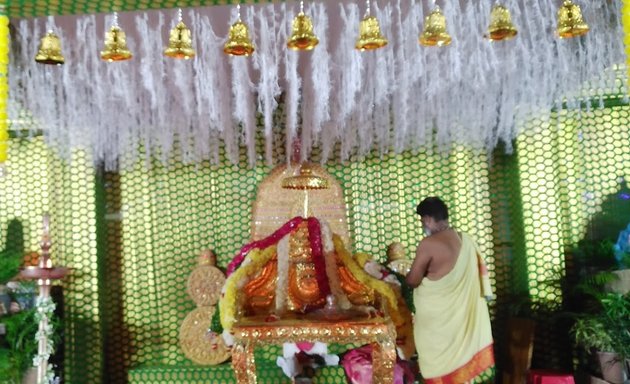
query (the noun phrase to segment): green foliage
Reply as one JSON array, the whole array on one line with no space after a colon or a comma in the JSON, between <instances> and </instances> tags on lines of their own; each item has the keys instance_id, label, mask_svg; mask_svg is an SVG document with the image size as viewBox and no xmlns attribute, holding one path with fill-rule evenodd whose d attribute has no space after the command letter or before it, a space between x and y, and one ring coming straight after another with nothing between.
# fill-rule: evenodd
<instances>
[{"instance_id":1,"label":"green foliage","mask_svg":"<svg viewBox=\"0 0 630 384\"><path fill-rule=\"evenodd\" d=\"M630 294L623 295L619 293L606 292L597 294L596 301L599 307L591 313L583 314L580 315L571 330L575 340L576 344L580 345L587 350L594 349L605 352L614 352L618 354L623 358L630 358Z\"/></svg>"},{"instance_id":2,"label":"green foliage","mask_svg":"<svg viewBox=\"0 0 630 384\"><path fill-rule=\"evenodd\" d=\"M576 322L571 330L576 343L584 348L588 351L594 350L603 351L613 351L613 341L606 328L603 322L599 319L595 317L584 317L576 320Z\"/></svg>"},{"instance_id":3,"label":"green foliage","mask_svg":"<svg viewBox=\"0 0 630 384\"><path fill-rule=\"evenodd\" d=\"M35 309L21 311L12 315L0 318L0 321L6 325L6 335L4 345L0 345L0 377L4 379L9 383L21 383L23 375L32 364L32 360L37 350L37 345L35 339L35 335L38 329L38 325L35 319Z\"/></svg>"},{"instance_id":4,"label":"green foliage","mask_svg":"<svg viewBox=\"0 0 630 384\"><path fill-rule=\"evenodd\" d=\"M0 253L0 284L3 285L12 280L19 272L19 271L24 253L24 239L23 228L21 222L17 220L11 220L8 225L5 247Z\"/></svg>"},{"instance_id":5,"label":"green foliage","mask_svg":"<svg viewBox=\"0 0 630 384\"><path fill-rule=\"evenodd\" d=\"M610 239L598 240L583 239L578 242L572 252L576 266L580 270L587 273L593 270L601 271L606 270L611 270L615 269L617 265L617 261L615 257L614 244Z\"/></svg>"},{"instance_id":6,"label":"green foliage","mask_svg":"<svg viewBox=\"0 0 630 384\"><path fill-rule=\"evenodd\" d=\"M598 299L601 294L605 291L606 285L620 278L610 271L601 271L582 278L573 289L579 294L586 295L586 300L591 299Z\"/></svg>"},{"instance_id":7,"label":"green foliage","mask_svg":"<svg viewBox=\"0 0 630 384\"><path fill-rule=\"evenodd\" d=\"M223 329L222 325L220 321L220 306L216 305L215 311L212 317L210 326L210 330L218 334L222 334L223 333Z\"/></svg>"},{"instance_id":8,"label":"green foliage","mask_svg":"<svg viewBox=\"0 0 630 384\"><path fill-rule=\"evenodd\" d=\"M413 300L413 288L408 285L406 281L405 276L396 272L395 272L388 268L388 272L394 275L401 285L401 293L405 302L407 306L411 312L415 313L415 308Z\"/></svg>"}]
</instances>

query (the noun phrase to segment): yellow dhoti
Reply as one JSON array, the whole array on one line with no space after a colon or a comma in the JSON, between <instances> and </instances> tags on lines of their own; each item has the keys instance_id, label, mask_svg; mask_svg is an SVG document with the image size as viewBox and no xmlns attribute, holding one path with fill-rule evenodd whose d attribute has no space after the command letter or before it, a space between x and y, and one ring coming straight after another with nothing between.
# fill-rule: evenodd
<instances>
[{"instance_id":1,"label":"yellow dhoti","mask_svg":"<svg viewBox=\"0 0 630 384\"><path fill-rule=\"evenodd\" d=\"M436 281L424 278L413 294L416 311L414 323L414 336L419 358L420 372L428 384L443 383L463 384L470 381L494 365L493 345L489 313L485 297L490 295L486 269L474 241L463 233L461 250L455 265L447 275Z\"/></svg>"}]
</instances>

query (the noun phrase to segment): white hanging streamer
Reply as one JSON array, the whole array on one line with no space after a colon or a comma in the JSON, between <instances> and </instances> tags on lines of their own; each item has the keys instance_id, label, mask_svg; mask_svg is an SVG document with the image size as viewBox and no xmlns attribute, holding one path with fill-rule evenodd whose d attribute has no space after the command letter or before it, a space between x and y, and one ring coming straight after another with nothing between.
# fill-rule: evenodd
<instances>
[{"instance_id":1,"label":"white hanging streamer","mask_svg":"<svg viewBox=\"0 0 630 384\"><path fill-rule=\"evenodd\" d=\"M286 97L286 126L285 139L287 162L290 162L290 158L292 154L293 146L293 142L297 131L298 109L301 97L301 78L298 73L298 67L299 53L290 49L284 50L285 72L285 80L287 84ZM288 16L288 20L292 20L294 16L292 8L283 2L283 12ZM285 28L291 28L288 22ZM290 36L290 32L285 35Z\"/></svg>"},{"instance_id":2,"label":"white hanging streamer","mask_svg":"<svg viewBox=\"0 0 630 384\"><path fill-rule=\"evenodd\" d=\"M323 124L330 119L329 105L330 101L329 99L331 90L330 67L331 63L328 51L328 43L326 33L328 29L328 18L324 4L320 3L316 3L309 6L308 14L312 15L314 26L314 33L319 38L319 43L316 48L312 51L310 59L309 77L304 81L304 96L302 106L302 134L301 138L302 146L302 150L301 155L304 160L308 159L313 146L317 143Z\"/></svg>"},{"instance_id":3,"label":"white hanging streamer","mask_svg":"<svg viewBox=\"0 0 630 384\"><path fill-rule=\"evenodd\" d=\"M247 156L250 167L256 164L255 142L256 125L255 116L255 108L253 92L254 86L251 80L249 67L251 58L243 56L235 56L231 58L232 78L233 106L233 115L237 125L234 129L238 132L238 124L242 125L244 143L247 149ZM245 23L249 26L253 25L253 15L252 8L248 7L245 11Z\"/></svg>"},{"instance_id":4,"label":"white hanging streamer","mask_svg":"<svg viewBox=\"0 0 630 384\"><path fill-rule=\"evenodd\" d=\"M315 147L320 148L322 161L335 157L344 160L373 151L381 153L437 147L446 150L459 143L478 150L490 150L502 141L508 146L532 118L548 121L552 108L573 108L577 119L594 104L603 107L603 95L621 93L628 100L620 2L580 2L584 18L592 30L584 37L563 40L554 35L558 3L554 0L532 0L506 3L519 32L514 40L492 43L482 37L488 25L491 2L441 2L453 43L447 47L421 47L417 42L429 5L409 0L398 0L381 5L372 1L371 8L390 44L371 53L354 50L362 8L354 4L315 3L306 5L320 43L311 53L289 51L285 46L297 5L285 3L249 6L245 18L258 49L251 58L230 58L221 52L226 36L216 36L214 25L225 30L231 7L197 8L184 13L184 21L191 26L197 56L190 61L174 61L163 56L167 33L176 15L170 10L119 14L118 26L127 34L127 43L134 56L130 61L108 63L100 60L104 34L114 22L113 15L64 17L63 24L55 18L19 19L10 58L10 116L12 129L30 128L44 133L46 142L68 160L74 147L87 149L95 161L110 169L131 166L137 159L196 162L207 159L218 164L222 146L229 161L239 163L239 142L246 148L249 165L256 163L256 108L264 117L265 159L270 164L283 159L274 157L274 131L284 131L288 158L302 118L304 157ZM66 64L60 67L37 64L32 60L42 35L50 29L61 37ZM285 121L274 121L279 95L284 94ZM24 123L32 114L33 124Z\"/></svg>"},{"instance_id":5,"label":"white hanging streamer","mask_svg":"<svg viewBox=\"0 0 630 384\"><path fill-rule=\"evenodd\" d=\"M278 35L273 32L277 29L276 16L274 9L274 5L266 5L257 12L257 25L259 32L257 42L257 52L254 56L254 68L260 72L260 79L257 87L258 101L258 111L263 115L264 121L265 151L265 160L268 165L273 164L273 119L275 111L278 106L277 98L281 95L281 89L279 83L278 47L286 40L286 34L281 33ZM280 26L284 24L284 20L281 20ZM286 30L280 29L280 33Z\"/></svg>"}]
</instances>

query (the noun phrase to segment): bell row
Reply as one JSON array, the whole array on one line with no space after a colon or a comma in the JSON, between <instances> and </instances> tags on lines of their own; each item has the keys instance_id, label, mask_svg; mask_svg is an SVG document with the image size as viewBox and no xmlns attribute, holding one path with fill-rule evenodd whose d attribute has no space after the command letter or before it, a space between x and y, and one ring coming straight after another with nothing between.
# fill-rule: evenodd
<instances>
[{"instance_id":1,"label":"bell row","mask_svg":"<svg viewBox=\"0 0 630 384\"><path fill-rule=\"evenodd\" d=\"M569 0L565 0L558 11L557 33L560 38L570 38L585 35L590 29L583 19L580 7ZM425 19L424 29L419 37L419 43L424 46L448 46L452 39L447 30L446 19L440 8L436 6ZM317 46L319 41L313 30L312 19L304 13L303 2L300 2L300 11L292 23L292 33L287 42L288 48L295 50L311 50ZM192 33L182 20L181 8L178 12L178 22L170 32L168 47L163 51L166 56L178 59L189 59L196 54L192 46ZM127 46L125 32L119 27L117 14L115 12L112 26L105 36L104 49L99 53L102 59L109 62L129 60L133 56ZM237 7L237 20L230 28L228 38L224 45L224 53L235 56L249 56L256 51L249 34L249 27L240 19L240 3ZM504 6L497 3L492 8L488 30L485 37L491 41L498 41L512 39L517 35L517 29L512 22L510 11ZM364 17L359 26L359 36L354 47L361 51L378 49L387 45L388 39L382 35L377 18L370 15L369 3ZM50 30L42 39L35 59L37 63L59 65L64 63L60 38Z\"/></svg>"}]
</instances>

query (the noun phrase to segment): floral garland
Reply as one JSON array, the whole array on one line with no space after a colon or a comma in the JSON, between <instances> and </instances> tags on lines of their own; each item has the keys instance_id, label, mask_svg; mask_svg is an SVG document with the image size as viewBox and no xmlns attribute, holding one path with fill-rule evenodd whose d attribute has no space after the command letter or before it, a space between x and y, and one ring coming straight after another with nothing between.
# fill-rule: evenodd
<instances>
[{"instance_id":1,"label":"floral garland","mask_svg":"<svg viewBox=\"0 0 630 384\"><path fill-rule=\"evenodd\" d=\"M331 291L326 273L326 263L324 258L321 235L320 221L313 217L307 219L309 245L311 245L311 254L314 266L315 266L316 278L321 295L325 297L329 295Z\"/></svg>"},{"instance_id":2,"label":"floral garland","mask_svg":"<svg viewBox=\"0 0 630 384\"><path fill-rule=\"evenodd\" d=\"M399 312L398 308L397 299L391 287L386 283L372 277L368 274L359 266L346 249L341 238L337 235L333 235L333 242L338 256L346 267L350 270L353 276L362 283L378 292L386 299L387 309L395 325L398 326L404 323L404 319Z\"/></svg>"},{"instance_id":3,"label":"floral garland","mask_svg":"<svg viewBox=\"0 0 630 384\"><path fill-rule=\"evenodd\" d=\"M269 246L263 250L255 249L248 253L246 259L241 261L240 267L229 276L223 288L223 293L219 305L221 321L224 330L230 331L236 319L236 296L238 291L245 285L247 278L254 274L259 270L270 260L275 256L277 250L276 246Z\"/></svg>"},{"instance_id":4,"label":"floral garland","mask_svg":"<svg viewBox=\"0 0 630 384\"><path fill-rule=\"evenodd\" d=\"M39 343L45 340L46 350L42 352L38 350L38 354L33 359L33 366L38 367L43 363L47 363L50 357L54 352L54 343L53 338L54 332L54 328L52 324L52 318L56 305L50 297L37 297L36 302L36 308L35 319L41 325L35 336L35 340ZM46 374L43 381L37 384L52 383L58 383L59 379L55 375L52 365L48 363L46 371ZM45 324L42 329L41 324Z\"/></svg>"},{"instance_id":5,"label":"floral garland","mask_svg":"<svg viewBox=\"0 0 630 384\"><path fill-rule=\"evenodd\" d=\"M321 229L323 244L324 257L326 265L326 272L331 290L337 301L341 309L349 309L352 305L343 291L340 284L339 279L338 272L335 260L334 246L332 238L332 233L328 224L323 222L321 226Z\"/></svg>"},{"instance_id":6,"label":"floral garland","mask_svg":"<svg viewBox=\"0 0 630 384\"><path fill-rule=\"evenodd\" d=\"M253 249L264 249L276 244L280 239L289 233L305 220L303 217L295 217L286 223L271 235L263 239L252 242L242 247L238 254L236 255L228 265L226 269L226 276L230 276L244 261L248 253Z\"/></svg>"}]
</instances>

